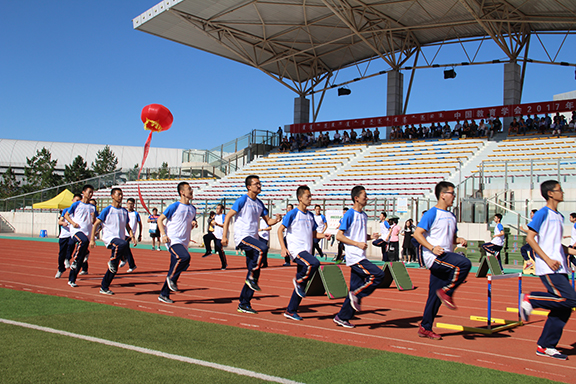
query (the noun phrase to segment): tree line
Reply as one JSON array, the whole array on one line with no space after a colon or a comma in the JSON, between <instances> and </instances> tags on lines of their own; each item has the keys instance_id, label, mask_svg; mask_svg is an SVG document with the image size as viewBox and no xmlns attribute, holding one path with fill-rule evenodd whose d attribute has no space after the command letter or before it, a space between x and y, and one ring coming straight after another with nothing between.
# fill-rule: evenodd
<instances>
[{"instance_id":1,"label":"tree line","mask_svg":"<svg viewBox=\"0 0 576 384\"><path fill-rule=\"evenodd\" d=\"M95 160L89 167L87 162L79 154L73 161L71 165L65 165L63 176L55 172L58 159L52 159L52 154L48 149L44 148L37 150L35 155L30 158L26 157L26 165L24 169L24 183L18 180L14 171L10 165L0 179L0 198L5 198L31 192L53 187L63 184L72 183L98 176L114 172L118 164L118 159L107 144L103 149L97 152Z\"/></svg>"}]
</instances>

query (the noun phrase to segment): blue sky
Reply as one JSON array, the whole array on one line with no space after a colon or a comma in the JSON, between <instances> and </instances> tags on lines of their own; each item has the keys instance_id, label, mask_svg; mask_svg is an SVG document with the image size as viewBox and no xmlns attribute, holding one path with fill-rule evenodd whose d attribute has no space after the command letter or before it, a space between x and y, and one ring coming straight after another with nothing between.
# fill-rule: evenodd
<instances>
[{"instance_id":1,"label":"blue sky","mask_svg":"<svg viewBox=\"0 0 576 384\"><path fill-rule=\"evenodd\" d=\"M132 26L132 19L156 4L160 0L41 1L4 1L0 18L0 51L2 55L0 62L0 138L124 145L143 145L147 136L140 120L140 110L149 103L162 103L171 110L175 119L171 130L154 135L152 145L159 147L208 149L256 129L273 130L293 122L293 100L296 95L276 81L256 69L135 30ZM503 65L456 67L457 79L443 80L442 68L420 70L416 74L408 109L409 113L477 107L502 104ZM386 75L349 85L351 96L338 97L335 89L327 93L317 121L324 121L386 115ZM574 68L533 64L528 66L522 103L553 99L551 95L576 90ZM465 62L464 52L457 46L441 48L436 63ZM576 63L576 36L569 36L556 60ZM489 43L484 43L479 50L478 59L504 59L504 54ZM563 38L542 36L550 53L553 57ZM532 38L530 57L543 59L545 54L537 39ZM357 77L356 68L338 73L336 83ZM382 62L372 62L368 74L388 69ZM470 43L467 47L473 56L478 46ZM404 83L407 88L410 73L405 71Z\"/></svg>"}]
</instances>

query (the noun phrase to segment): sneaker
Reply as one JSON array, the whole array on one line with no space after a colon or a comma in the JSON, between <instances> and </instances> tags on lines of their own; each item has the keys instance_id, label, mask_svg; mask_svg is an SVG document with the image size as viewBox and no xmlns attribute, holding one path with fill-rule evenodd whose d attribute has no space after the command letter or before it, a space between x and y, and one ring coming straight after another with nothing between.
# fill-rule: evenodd
<instances>
[{"instance_id":1,"label":"sneaker","mask_svg":"<svg viewBox=\"0 0 576 384\"><path fill-rule=\"evenodd\" d=\"M132 267L134 268L129 268L127 271L127 273L135 272L133 271L138 267L136 266Z\"/></svg>"},{"instance_id":2,"label":"sneaker","mask_svg":"<svg viewBox=\"0 0 576 384\"><path fill-rule=\"evenodd\" d=\"M567 355L560 353L557 349L553 348L544 348L540 346L537 346L536 354L539 356L549 357L554 358L560 360L567 360Z\"/></svg>"},{"instance_id":3,"label":"sneaker","mask_svg":"<svg viewBox=\"0 0 576 384\"><path fill-rule=\"evenodd\" d=\"M457 307L453 301L452 297L451 297L442 289L437 289L436 293L438 297L447 308L453 310L457 309Z\"/></svg>"},{"instance_id":4,"label":"sneaker","mask_svg":"<svg viewBox=\"0 0 576 384\"><path fill-rule=\"evenodd\" d=\"M114 294L111 290L107 289L106 290L101 288L99 292L100 294L109 295L114 295Z\"/></svg>"},{"instance_id":5,"label":"sneaker","mask_svg":"<svg viewBox=\"0 0 576 384\"><path fill-rule=\"evenodd\" d=\"M212 255L212 253L204 253L206 254L202 255L202 258L204 258Z\"/></svg>"},{"instance_id":6,"label":"sneaker","mask_svg":"<svg viewBox=\"0 0 576 384\"><path fill-rule=\"evenodd\" d=\"M156 250L156 247L154 246L152 246L152 250Z\"/></svg>"},{"instance_id":7,"label":"sneaker","mask_svg":"<svg viewBox=\"0 0 576 384\"><path fill-rule=\"evenodd\" d=\"M166 280L169 289L173 292L177 292L178 291L178 287L176 283L172 281L168 276Z\"/></svg>"},{"instance_id":8,"label":"sneaker","mask_svg":"<svg viewBox=\"0 0 576 384\"><path fill-rule=\"evenodd\" d=\"M291 313L287 311L284 312L284 317L294 320L298 321L302 321L303 319L301 316L294 312L295 313Z\"/></svg>"},{"instance_id":9,"label":"sneaker","mask_svg":"<svg viewBox=\"0 0 576 384\"><path fill-rule=\"evenodd\" d=\"M158 248L157 246L157 251L161 251L160 245Z\"/></svg>"},{"instance_id":10,"label":"sneaker","mask_svg":"<svg viewBox=\"0 0 576 384\"><path fill-rule=\"evenodd\" d=\"M69 282L68 280L68 285L74 288L77 287L79 286L74 282L70 281Z\"/></svg>"},{"instance_id":11,"label":"sneaker","mask_svg":"<svg viewBox=\"0 0 576 384\"><path fill-rule=\"evenodd\" d=\"M258 312L256 310L252 309L250 305L245 305L239 304L237 310L239 312L247 313L252 314L257 314Z\"/></svg>"},{"instance_id":12,"label":"sneaker","mask_svg":"<svg viewBox=\"0 0 576 384\"><path fill-rule=\"evenodd\" d=\"M126 261L122 260L119 265L119 268L122 268L126 263Z\"/></svg>"},{"instance_id":13,"label":"sneaker","mask_svg":"<svg viewBox=\"0 0 576 384\"><path fill-rule=\"evenodd\" d=\"M117 270L112 263L111 259L108 263L108 268L110 272L115 274L116 272L117 274Z\"/></svg>"},{"instance_id":14,"label":"sneaker","mask_svg":"<svg viewBox=\"0 0 576 384\"><path fill-rule=\"evenodd\" d=\"M70 268L70 261L67 259L65 259L64 265L65 263L65 268L68 269Z\"/></svg>"},{"instance_id":15,"label":"sneaker","mask_svg":"<svg viewBox=\"0 0 576 384\"><path fill-rule=\"evenodd\" d=\"M306 293L305 291L299 283L298 284L296 278L294 278L293 281L293 283L295 290L296 293L299 297L304 298L306 297Z\"/></svg>"},{"instance_id":16,"label":"sneaker","mask_svg":"<svg viewBox=\"0 0 576 384\"><path fill-rule=\"evenodd\" d=\"M79 274L80 275L87 275L88 273L89 272L82 270L84 271L80 271Z\"/></svg>"},{"instance_id":17,"label":"sneaker","mask_svg":"<svg viewBox=\"0 0 576 384\"><path fill-rule=\"evenodd\" d=\"M530 315L533 309L533 308L529 300L528 295L524 294L522 294L521 306L520 311L520 317L523 322L528 322L529 320Z\"/></svg>"},{"instance_id":18,"label":"sneaker","mask_svg":"<svg viewBox=\"0 0 576 384\"><path fill-rule=\"evenodd\" d=\"M247 279L245 282L248 287L253 290L256 291L261 291L260 287L257 284L253 279Z\"/></svg>"},{"instance_id":19,"label":"sneaker","mask_svg":"<svg viewBox=\"0 0 576 384\"><path fill-rule=\"evenodd\" d=\"M358 312L361 311L360 297L359 299L357 296L353 293L355 292L350 291L349 294L350 303L353 309Z\"/></svg>"},{"instance_id":20,"label":"sneaker","mask_svg":"<svg viewBox=\"0 0 576 384\"><path fill-rule=\"evenodd\" d=\"M72 270L75 270L77 268L77 264L75 260L70 266L71 271Z\"/></svg>"},{"instance_id":21,"label":"sneaker","mask_svg":"<svg viewBox=\"0 0 576 384\"><path fill-rule=\"evenodd\" d=\"M439 340L442 339L442 336L435 333L431 330L427 330L425 329L420 325L419 327L418 334L419 337L424 337L435 340Z\"/></svg>"},{"instance_id":22,"label":"sneaker","mask_svg":"<svg viewBox=\"0 0 576 384\"><path fill-rule=\"evenodd\" d=\"M168 297L161 295L158 297L158 301L165 303L171 304L175 302Z\"/></svg>"},{"instance_id":23,"label":"sneaker","mask_svg":"<svg viewBox=\"0 0 576 384\"><path fill-rule=\"evenodd\" d=\"M352 324L349 321L340 319L338 316L339 315L336 315L333 320L334 323L345 328L353 328L356 326Z\"/></svg>"},{"instance_id":24,"label":"sneaker","mask_svg":"<svg viewBox=\"0 0 576 384\"><path fill-rule=\"evenodd\" d=\"M284 267L288 266L291 266L291 263L290 262L286 262L281 266L286 266Z\"/></svg>"},{"instance_id":25,"label":"sneaker","mask_svg":"<svg viewBox=\"0 0 576 384\"><path fill-rule=\"evenodd\" d=\"M62 276L62 272L61 271L57 271L56 275L55 276L56 279L58 279Z\"/></svg>"}]
</instances>

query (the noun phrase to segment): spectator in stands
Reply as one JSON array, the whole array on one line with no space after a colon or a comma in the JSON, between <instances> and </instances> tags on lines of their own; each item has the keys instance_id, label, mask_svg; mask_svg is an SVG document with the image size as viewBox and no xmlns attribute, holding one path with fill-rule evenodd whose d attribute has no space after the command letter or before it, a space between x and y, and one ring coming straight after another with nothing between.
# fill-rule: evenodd
<instances>
[{"instance_id":1,"label":"spectator in stands","mask_svg":"<svg viewBox=\"0 0 576 384\"><path fill-rule=\"evenodd\" d=\"M476 120L472 120L470 126L470 136L473 137L478 137L478 126L475 121Z\"/></svg>"},{"instance_id":2,"label":"spectator in stands","mask_svg":"<svg viewBox=\"0 0 576 384\"><path fill-rule=\"evenodd\" d=\"M290 148L290 144L287 137L283 137L282 142L281 140L280 148L279 146L280 151L288 151Z\"/></svg>"},{"instance_id":3,"label":"spectator in stands","mask_svg":"<svg viewBox=\"0 0 576 384\"><path fill-rule=\"evenodd\" d=\"M539 133L543 135L546 131L547 130L547 126L545 117L541 117L538 126Z\"/></svg>"},{"instance_id":4,"label":"spectator in stands","mask_svg":"<svg viewBox=\"0 0 576 384\"><path fill-rule=\"evenodd\" d=\"M430 138L430 131L429 127L420 125L422 127L423 137L426 138Z\"/></svg>"},{"instance_id":5,"label":"spectator in stands","mask_svg":"<svg viewBox=\"0 0 576 384\"><path fill-rule=\"evenodd\" d=\"M518 134L519 126L519 125L515 117L514 117L512 121L509 126L509 129L508 133L511 134Z\"/></svg>"},{"instance_id":6,"label":"spectator in stands","mask_svg":"<svg viewBox=\"0 0 576 384\"><path fill-rule=\"evenodd\" d=\"M212 255L212 250L211 243L216 240L215 236L214 235L214 226L212 225L214 218L216 214L214 211L210 211L209 216L207 220L208 227L207 232L203 237L203 240L206 251L204 255L202 255L202 257L206 257Z\"/></svg>"},{"instance_id":7,"label":"spectator in stands","mask_svg":"<svg viewBox=\"0 0 576 384\"><path fill-rule=\"evenodd\" d=\"M356 143L357 139L357 133L352 129L351 128L350 135L350 139L351 143Z\"/></svg>"},{"instance_id":8,"label":"spectator in stands","mask_svg":"<svg viewBox=\"0 0 576 384\"><path fill-rule=\"evenodd\" d=\"M486 135L486 125L484 121L484 119L481 119L479 124L478 127L478 137L482 137Z\"/></svg>"},{"instance_id":9,"label":"spectator in stands","mask_svg":"<svg viewBox=\"0 0 576 384\"><path fill-rule=\"evenodd\" d=\"M525 121L523 117L521 116L518 123L519 124L519 128L518 129L520 134L526 135L527 129Z\"/></svg>"},{"instance_id":10,"label":"spectator in stands","mask_svg":"<svg viewBox=\"0 0 576 384\"><path fill-rule=\"evenodd\" d=\"M159 217L158 212L156 208L152 208L152 213L148 218L147 222L149 223L149 234L152 240L153 245L152 246L152 250L156 250L156 241L158 241L158 246L157 250L160 251L160 245L161 247L160 240L160 233L158 228L157 221Z\"/></svg>"},{"instance_id":11,"label":"spectator in stands","mask_svg":"<svg viewBox=\"0 0 576 384\"><path fill-rule=\"evenodd\" d=\"M373 142L373 134L371 130L369 129L368 128L366 134L367 140L365 141L369 142Z\"/></svg>"},{"instance_id":12,"label":"spectator in stands","mask_svg":"<svg viewBox=\"0 0 576 384\"><path fill-rule=\"evenodd\" d=\"M527 131L531 131L534 127L534 119L531 118L529 114L525 122ZM537 119L537 117L538 116L534 115L535 119Z\"/></svg>"},{"instance_id":13,"label":"spectator in stands","mask_svg":"<svg viewBox=\"0 0 576 384\"><path fill-rule=\"evenodd\" d=\"M552 120L550 116L546 113L544 119L545 117L546 128L547 130L550 129L552 122Z\"/></svg>"},{"instance_id":14,"label":"spectator in stands","mask_svg":"<svg viewBox=\"0 0 576 384\"><path fill-rule=\"evenodd\" d=\"M568 130L571 131L575 131L576 125L576 118L573 112L572 118L568 125Z\"/></svg>"},{"instance_id":15,"label":"spectator in stands","mask_svg":"<svg viewBox=\"0 0 576 384\"><path fill-rule=\"evenodd\" d=\"M283 132L281 127L279 127L277 131L278 139L279 144L282 140L283 136Z\"/></svg>"},{"instance_id":16,"label":"spectator in stands","mask_svg":"<svg viewBox=\"0 0 576 384\"><path fill-rule=\"evenodd\" d=\"M442 128L442 139L449 139L451 135L451 132L450 127L447 122L446 122L444 126Z\"/></svg>"},{"instance_id":17,"label":"spectator in stands","mask_svg":"<svg viewBox=\"0 0 576 384\"><path fill-rule=\"evenodd\" d=\"M454 127L454 132L458 131L459 133L463 127L462 123L461 125L458 119ZM467 124L467 120L465 120L464 124Z\"/></svg>"},{"instance_id":18,"label":"spectator in stands","mask_svg":"<svg viewBox=\"0 0 576 384\"><path fill-rule=\"evenodd\" d=\"M466 120L461 128L461 132L460 137L464 138L469 137L473 137L471 130L471 127L467 121Z\"/></svg>"},{"instance_id":19,"label":"spectator in stands","mask_svg":"<svg viewBox=\"0 0 576 384\"><path fill-rule=\"evenodd\" d=\"M415 239L422 245L423 259L430 272L429 292L422 319L418 332L418 336L437 340L443 338L432 331L433 324L441 304L452 310L458 309L452 298L455 291L466 279L471 267L471 262L464 256L453 252L454 244L459 243L464 246L468 245L466 240L456 236L457 227L456 218L453 213L446 210L453 205L455 195L454 186L451 182L442 181L435 186L435 195L438 201L436 206L426 212L422 217L414 233Z\"/></svg>"},{"instance_id":20,"label":"spectator in stands","mask_svg":"<svg viewBox=\"0 0 576 384\"><path fill-rule=\"evenodd\" d=\"M281 216L277 214L275 219L271 219L268 215L268 211L263 204L257 197L261 192L262 185L258 176L254 175L249 175L245 180L245 185L247 189L247 193L237 199L225 218L222 243L225 248L228 244L228 238L229 226L232 218L236 216L236 220L234 226L234 241L236 246L245 252L246 256L247 274L245 283L240 294L240 302L237 311L252 314L258 314L251 306L251 301L255 291L260 291L260 287L257 285L260 275L260 263L262 259L263 252L268 251L267 246L258 239L258 229L260 217L263 217L267 224L272 226L281 220Z\"/></svg>"},{"instance_id":21,"label":"spectator in stands","mask_svg":"<svg viewBox=\"0 0 576 384\"><path fill-rule=\"evenodd\" d=\"M380 141L380 132L378 128L379 127L376 127L373 134L373 143L375 143Z\"/></svg>"},{"instance_id":22,"label":"spectator in stands","mask_svg":"<svg viewBox=\"0 0 576 384\"><path fill-rule=\"evenodd\" d=\"M338 144L342 143L341 142L341 136L338 130L337 129L334 135L333 142L333 143Z\"/></svg>"},{"instance_id":23,"label":"spectator in stands","mask_svg":"<svg viewBox=\"0 0 576 384\"><path fill-rule=\"evenodd\" d=\"M502 130L502 123L499 118L500 117L496 116L493 121L492 123L493 125L493 129L496 134Z\"/></svg>"},{"instance_id":24,"label":"spectator in stands","mask_svg":"<svg viewBox=\"0 0 576 384\"><path fill-rule=\"evenodd\" d=\"M308 138L308 142L310 147L314 147L317 144L316 139L313 133L311 132L310 132L307 134Z\"/></svg>"},{"instance_id":25,"label":"spectator in stands","mask_svg":"<svg viewBox=\"0 0 576 384\"><path fill-rule=\"evenodd\" d=\"M343 135L343 139L342 140L343 144L349 144L351 142L350 137L347 131L344 131Z\"/></svg>"},{"instance_id":26,"label":"spectator in stands","mask_svg":"<svg viewBox=\"0 0 576 384\"><path fill-rule=\"evenodd\" d=\"M492 122L492 120L488 119L486 122L486 135L489 140L493 138L494 132L494 128Z\"/></svg>"},{"instance_id":27,"label":"spectator in stands","mask_svg":"<svg viewBox=\"0 0 576 384\"><path fill-rule=\"evenodd\" d=\"M401 261L408 262L416 262L416 253L414 247L412 243L413 235L415 228L414 224L412 219L408 219L405 223L404 227L401 231L401 234L404 236L403 241L402 254L403 260Z\"/></svg>"}]
</instances>

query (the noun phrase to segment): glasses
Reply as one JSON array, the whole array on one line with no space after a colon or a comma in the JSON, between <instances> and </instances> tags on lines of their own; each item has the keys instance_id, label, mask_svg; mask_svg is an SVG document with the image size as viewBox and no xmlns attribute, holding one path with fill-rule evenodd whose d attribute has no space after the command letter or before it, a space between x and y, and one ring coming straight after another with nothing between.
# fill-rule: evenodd
<instances>
[{"instance_id":1,"label":"glasses","mask_svg":"<svg viewBox=\"0 0 576 384\"><path fill-rule=\"evenodd\" d=\"M558 192L563 193L563 190L561 189L556 189L558 190L554 189L550 192Z\"/></svg>"},{"instance_id":2,"label":"glasses","mask_svg":"<svg viewBox=\"0 0 576 384\"><path fill-rule=\"evenodd\" d=\"M455 192L453 191L449 191L451 192L444 192L442 193L449 194L450 194L454 196L455 194Z\"/></svg>"}]
</instances>

